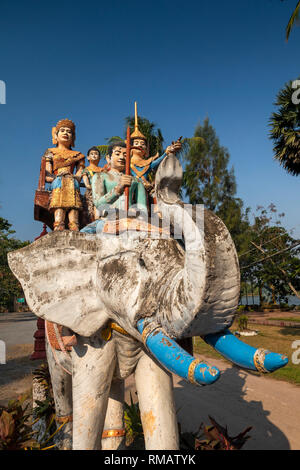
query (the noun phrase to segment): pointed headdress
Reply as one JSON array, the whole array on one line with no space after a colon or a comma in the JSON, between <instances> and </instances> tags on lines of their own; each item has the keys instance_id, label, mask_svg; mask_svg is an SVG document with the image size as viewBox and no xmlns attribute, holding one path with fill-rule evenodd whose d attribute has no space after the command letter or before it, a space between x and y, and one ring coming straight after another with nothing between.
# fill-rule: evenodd
<instances>
[{"instance_id":1,"label":"pointed headdress","mask_svg":"<svg viewBox=\"0 0 300 470\"><path fill-rule=\"evenodd\" d=\"M137 106L137 102L135 102L135 126L134 130L131 135L131 139L141 139L146 141L147 143L147 138L142 134L138 127L138 121Z\"/></svg>"}]
</instances>

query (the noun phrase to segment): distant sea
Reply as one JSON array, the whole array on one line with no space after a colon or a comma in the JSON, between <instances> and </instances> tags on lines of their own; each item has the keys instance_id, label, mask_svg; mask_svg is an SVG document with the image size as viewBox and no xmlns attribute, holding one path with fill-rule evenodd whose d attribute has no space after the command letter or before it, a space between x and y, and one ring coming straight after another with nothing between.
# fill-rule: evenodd
<instances>
[{"instance_id":1,"label":"distant sea","mask_svg":"<svg viewBox=\"0 0 300 470\"><path fill-rule=\"evenodd\" d=\"M259 297L258 295L254 295L253 298L251 294L249 295L248 296L248 305L259 304ZM288 304L291 305L300 305L300 300L298 297L294 296L288 296ZM247 301L246 296L242 296L240 304L245 305L247 304Z\"/></svg>"}]
</instances>

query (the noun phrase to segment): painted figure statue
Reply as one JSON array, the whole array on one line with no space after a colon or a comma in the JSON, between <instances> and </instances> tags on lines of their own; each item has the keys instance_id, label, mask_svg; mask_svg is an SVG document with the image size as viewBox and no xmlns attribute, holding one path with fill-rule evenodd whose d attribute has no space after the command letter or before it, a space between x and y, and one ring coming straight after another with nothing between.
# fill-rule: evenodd
<instances>
[{"instance_id":1,"label":"painted figure statue","mask_svg":"<svg viewBox=\"0 0 300 470\"><path fill-rule=\"evenodd\" d=\"M149 193L153 193L153 184L150 182L148 177L151 171L156 170L161 162L168 153L175 153L181 149L181 143L178 141L167 147L166 151L160 156L158 153L152 157L149 158L148 151L147 139L139 129L138 124L137 104L135 101L135 127L133 132L131 135L132 147L130 164L131 174L143 182L146 189Z\"/></svg>"},{"instance_id":2,"label":"painted figure statue","mask_svg":"<svg viewBox=\"0 0 300 470\"><path fill-rule=\"evenodd\" d=\"M102 168L98 167L101 157L100 152L98 148L94 146L89 149L87 153L87 158L89 165L83 170L82 175L82 179L85 185L86 189L85 197L87 201L88 209L92 221L99 219L99 212L94 205L92 195L92 190L91 183L93 175L102 171Z\"/></svg>"},{"instance_id":3,"label":"painted figure statue","mask_svg":"<svg viewBox=\"0 0 300 470\"><path fill-rule=\"evenodd\" d=\"M51 183L51 194L49 206L49 210L54 213L54 223L53 227L54 231L61 231L65 229L65 223L66 215L68 218L68 228L73 231L79 231L79 212L82 208L79 183L83 169L85 166L85 158L83 154L72 149L75 142L75 125L70 119L64 119L59 121L52 130L53 143L56 147L48 149L44 154L46 162L46 181ZM76 167L76 172L74 176L73 172Z\"/></svg>"},{"instance_id":4,"label":"painted figure statue","mask_svg":"<svg viewBox=\"0 0 300 470\"><path fill-rule=\"evenodd\" d=\"M57 384L61 400L57 408L60 418L73 412L73 449L99 449L112 428L115 432L114 448L118 448L124 435L120 404L124 398L124 380L134 372L145 439L146 449L179 449L179 442L171 372L179 375L182 379L197 385L209 385L220 378L219 369L194 358L177 344L177 339L199 336L228 359L240 367L265 373L274 371L288 362L286 357L260 348L256 349L237 339L229 330L236 315L240 291L240 274L237 254L228 230L220 219L210 211L204 209L199 219L197 207L190 211L179 198L182 169L174 154L170 152L160 164L156 174L155 187L158 209L164 219L172 220L174 225L182 229L182 237L178 240L173 237L152 237L144 233L134 231L116 236L102 230L100 235L68 231L51 233L29 245L8 255L10 268L22 284L29 307L37 316L60 325L61 333L54 329L61 351L51 346L49 357L54 357L49 367L64 368L70 372L67 394L63 377ZM110 202L120 204L124 188L133 181L114 169L105 173L95 174L91 183L103 206ZM122 163L122 146L112 149L111 157L119 152L117 162ZM72 396L70 408L63 398ZM72 345L69 353L65 345Z\"/></svg>"},{"instance_id":5,"label":"painted figure statue","mask_svg":"<svg viewBox=\"0 0 300 470\"><path fill-rule=\"evenodd\" d=\"M126 152L126 144L123 142L115 142L108 147L107 161L108 165L102 172L94 175L91 184L92 188L93 202L100 215L102 216L101 220L97 220L83 228L81 231L87 233L94 233L102 231L105 224L105 215L108 215L111 210L125 211L125 188L129 186L129 209L133 206L138 210L147 213L146 193L142 182L138 181L136 177L124 174L125 170Z\"/></svg>"}]
</instances>

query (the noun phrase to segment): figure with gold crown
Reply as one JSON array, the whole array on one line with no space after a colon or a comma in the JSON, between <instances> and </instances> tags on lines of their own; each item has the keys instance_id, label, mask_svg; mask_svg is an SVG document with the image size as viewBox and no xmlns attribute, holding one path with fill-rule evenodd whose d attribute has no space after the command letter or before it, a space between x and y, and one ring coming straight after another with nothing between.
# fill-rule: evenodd
<instances>
[{"instance_id":1,"label":"figure with gold crown","mask_svg":"<svg viewBox=\"0 0 300 470\"><path fill-rule=\"evenodd\" d=\"M55 147L47 149L44 155L46 162L46 182L52 183L50 185L51 195L49 205L49 211L54 213L54 218L53 231L61 231L65 229L66 221L66 216L68 219L68 228L72 231L79 231L79 212L82 208L82 203L80 195L80 187L79 183L81 178L82 172L85 166L85 156L80 152L72 149L75 142L75 125L70 119L61 119L52 130L52 141Z\"/></svg>"},{"instance_id":2,"label":"figure with gold crown","mask_svg":"<svg viewBox=\"0 0 300 470\"><path fill-rule=\"evenodd\" d=\"M139 129L138 124L137 102L135 102L135 123L134 130L131 135L131 157L130 164L131 174L141 181L142 181L147 191L151 193L153 189L153 185L149 180L149 173L157 169L159 165L166 156L171 153L175 154L181 150L181 146L180 139L169 146L160 157L158 153L151 157L149 157L149 148L146 136L145 137Z\"/></svg>"}]
</instances>

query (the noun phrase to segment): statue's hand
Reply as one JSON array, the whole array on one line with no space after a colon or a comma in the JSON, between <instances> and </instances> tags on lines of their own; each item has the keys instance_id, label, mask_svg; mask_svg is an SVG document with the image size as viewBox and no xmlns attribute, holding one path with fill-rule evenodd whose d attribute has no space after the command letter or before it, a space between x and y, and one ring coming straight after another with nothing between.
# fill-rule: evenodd
<instances>
[{"instance_id":1,"label":"statue's hand","mask_svg":"<svg viewBox=\"0 0 300 470\"><path fill-rule=\"evenodd\" d=\"M52 183L56 178L56 176L47 171L46 172L45 181L49 183Z\"/></svg>"},{"instance_id":2,"label":"statue's hand","mask_svg":"<svg viewBox=\"0 0 300 470\"><path fill-rule=\"evenodd\" d=\"M132 179L133 179L131 175L126 175L122 174L119 184L117 185L115 189L117 193L121 195L124 191L125 187L130 187L132 183Z\"/></svg>"},{"instance_id":3,"label":"statue's hand","mask_svg":"<svg viewBox=\"0 0 300 470\"><path fill-rule=\"evenodd\" d=\"M150 193L154 188L154 184L147 181L144 181L143 183L146 190Z\"/></svg>"},{"instance_id":4,"label":"statue's hand","mask_svg":"<svg viewBox=\"0 0 300 470\"><path fill-rule=\"evenodd\" d=\"M181 150L182 146L181 142L177 141L173 143L171 144L173 145L168 146L165 153L167 154L172 153L176 154L178 152Z\"/></svg>"}]
</instances>

